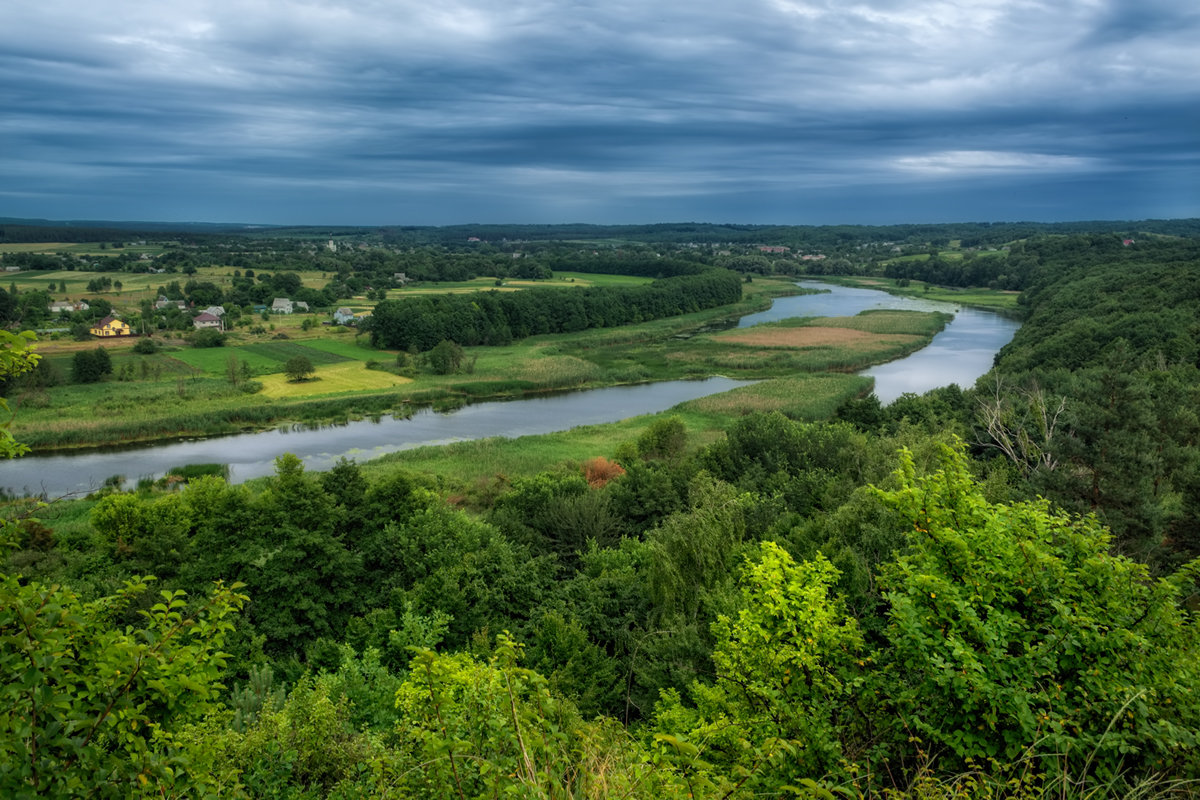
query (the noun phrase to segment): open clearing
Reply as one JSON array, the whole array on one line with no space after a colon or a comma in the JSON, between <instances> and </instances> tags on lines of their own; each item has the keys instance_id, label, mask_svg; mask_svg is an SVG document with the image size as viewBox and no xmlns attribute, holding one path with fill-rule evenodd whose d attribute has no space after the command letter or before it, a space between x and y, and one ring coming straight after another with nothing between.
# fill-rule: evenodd
<instances>
[{"instance_id":1,"label":"open clearing","mask_svg":"<svg viewBox=\"0 0 1200 800\"><path fill-rule=\"evenodd\" d=\"M380 370L369 370L360 362L345 362L336 364L318 367L314 379L298 382L289 382L284 374L265 375L259 379L263 385L261 395L272 398L288 398L370 390L384 390L411 383L411 379Z\"/></svg>"}]
</instances>

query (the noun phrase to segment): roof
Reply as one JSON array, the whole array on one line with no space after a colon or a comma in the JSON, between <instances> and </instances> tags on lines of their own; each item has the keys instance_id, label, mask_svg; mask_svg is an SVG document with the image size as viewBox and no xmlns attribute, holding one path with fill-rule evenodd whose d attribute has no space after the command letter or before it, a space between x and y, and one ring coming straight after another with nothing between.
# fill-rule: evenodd
<instances>
[{"instance_id":1,"label":"roof","mask_svg":"<svg viewBox=\"0 0 1200 800\"><path fill-rule=\"evenodd\" d=\"M220 318L215 315L207 312L203 312L192 319L195 322L220 322Z\"/></svg>"}]
</instances>

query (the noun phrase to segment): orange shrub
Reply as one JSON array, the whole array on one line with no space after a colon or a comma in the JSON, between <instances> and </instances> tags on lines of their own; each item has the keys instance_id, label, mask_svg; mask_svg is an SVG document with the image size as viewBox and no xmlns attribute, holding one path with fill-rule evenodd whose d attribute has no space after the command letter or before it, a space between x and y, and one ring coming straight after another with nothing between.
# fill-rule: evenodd
<instances>
[{"instance_id":1,"label":"orange shrub","mask_svg":"<svg viewBox=\"0 0 1200 800\"><path fill-rule=\"evenodd\" d=\"M621 475L625 474L625 470L617 463L600 456L586 462L583 469L585 478L591 488L601 488L609 481Z\"/></svg>"}]
</instances>

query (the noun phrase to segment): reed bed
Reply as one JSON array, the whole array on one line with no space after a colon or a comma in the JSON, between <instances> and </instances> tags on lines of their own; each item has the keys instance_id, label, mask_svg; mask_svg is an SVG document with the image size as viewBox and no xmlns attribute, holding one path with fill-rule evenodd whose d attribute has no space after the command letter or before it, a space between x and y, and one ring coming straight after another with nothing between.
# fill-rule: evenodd
<instances>
[{"instance_id":1,"label":"reed bed","mask_svg":"<svg viewBox=\"0 0 1200 800\"><path fill-rule=\"evenodd\" d=\"M707 416L732 418L752 413L777 411L795 419L809 421L830 418L842 402L870 391L874 382L870 378L843 374L819 374L769 380L682 403L679 409Z\"/></svg>"},{"instance_id":2,"label":"reed bed","mask_svg":"<svg viewBox=\"0 0 1200 800\"><path fill-rule=\"evenodd\" d=\"M520 377L535 384L553 388L562 388L582 385L599 379L602 375L602 370L597 364L574 356L548 356L528 362L520 369Z\"/></svg>"}]
</instances>

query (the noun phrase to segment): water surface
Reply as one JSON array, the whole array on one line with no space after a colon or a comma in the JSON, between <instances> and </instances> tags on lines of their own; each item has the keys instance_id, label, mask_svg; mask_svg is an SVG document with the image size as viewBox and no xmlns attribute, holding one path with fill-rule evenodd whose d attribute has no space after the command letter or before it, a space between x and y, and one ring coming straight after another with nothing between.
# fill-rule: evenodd
<instances>
[{"instance_id":1,"label":"water surface","mask_svg":"<svg viewBox=\"0 0 1200 800\"><path fill-rule=\"evenodd\" d=\"M962 307L947 303L892 295L876 290L846 287L812 281L799 281L799 287L822 290L821 293L777 298L769 310L741 318L738 328L793 317L832 316L853 316L867 309L938 311L954 314L954 318L929 346L905 358L867 369L860 374L875 378L875 393L885 405L906 392L920 394L939 387L954 384L967 389L992 367L995 354L1011 340L1020 324L1014 320L990 311Z\"/></svg>"},{"instance_id":2,"label":"water surface","mask_svg":"<svg viewBox=\"0 0 1200 800\"><path fill-rule=\"evenodd\" d=\"M170 469L188 464L211 463L229 464L229 481L235 483L274 473L274 459L285 452L300 456L307 470L328 470L341 456L361 461L401 450L495 436L514 437L568 430L576 426L606 423L668 409L681 402L725 391L748 382L720 377L706 379L611 387L550 396L472 404L445 414L422 408L410 418L386 417L318 428L298 427L137 447L30 456L0 463L0 487L17 494L44 494L53 497L96 490L109 476L120 475L131 481L162 477Z\"/></svg>"}]
</instances>

